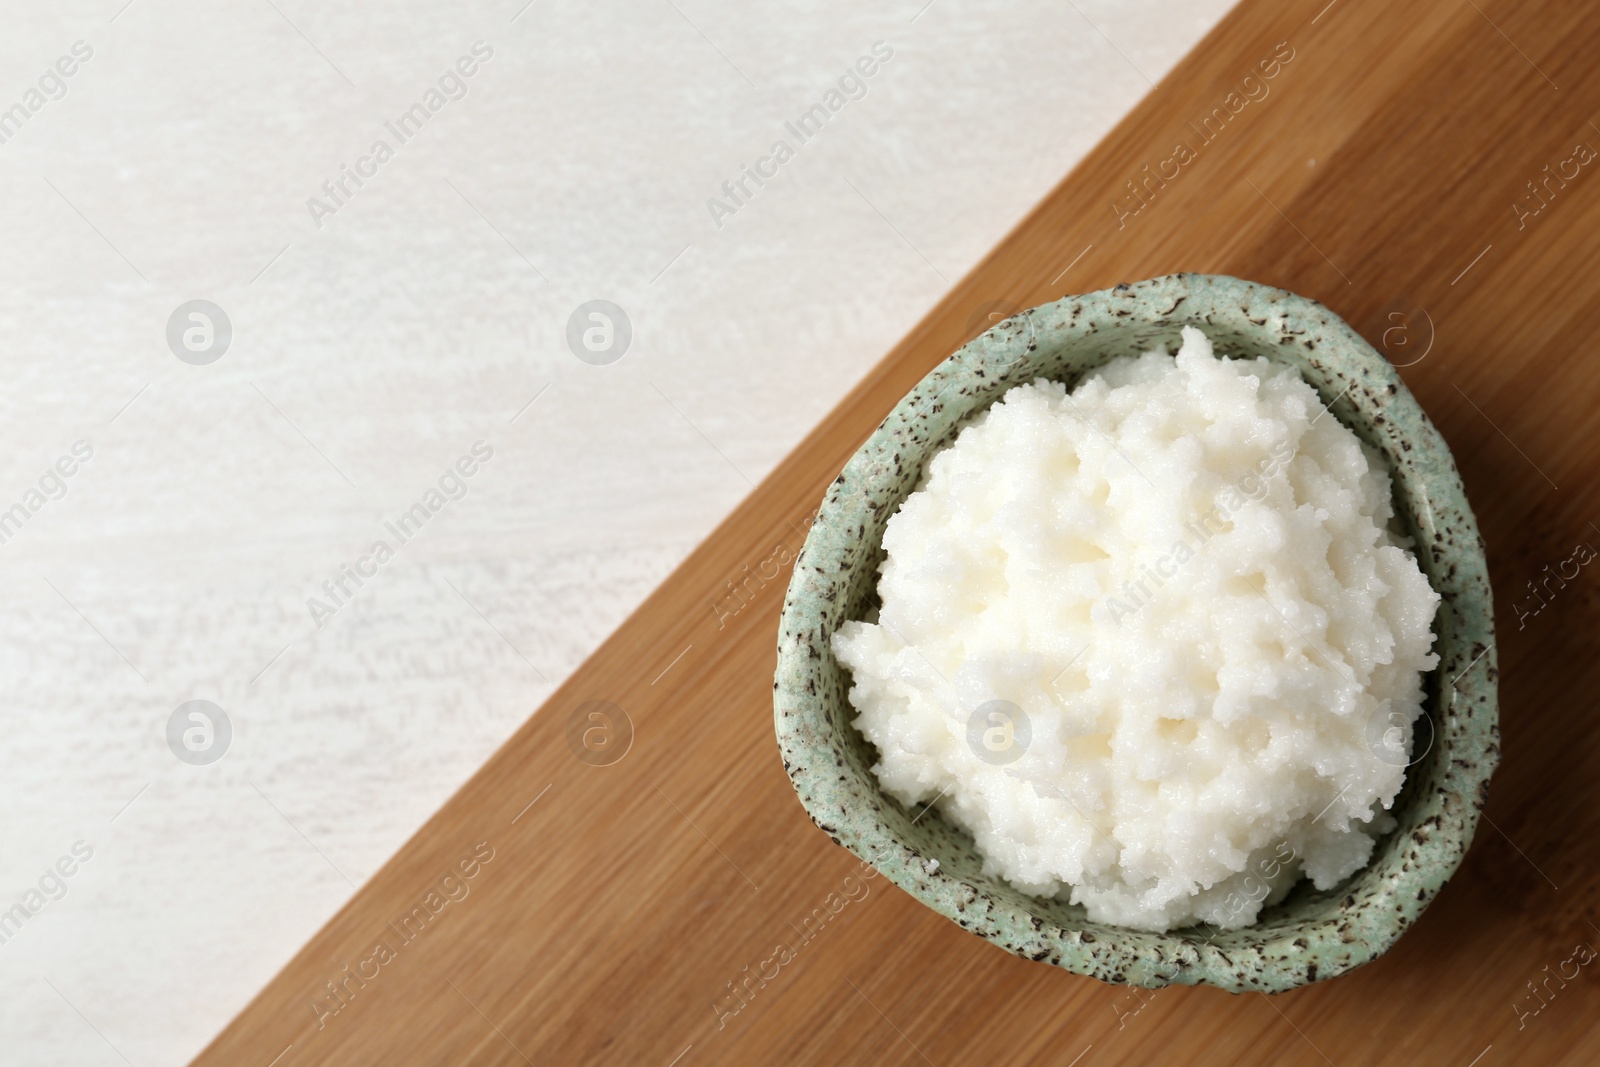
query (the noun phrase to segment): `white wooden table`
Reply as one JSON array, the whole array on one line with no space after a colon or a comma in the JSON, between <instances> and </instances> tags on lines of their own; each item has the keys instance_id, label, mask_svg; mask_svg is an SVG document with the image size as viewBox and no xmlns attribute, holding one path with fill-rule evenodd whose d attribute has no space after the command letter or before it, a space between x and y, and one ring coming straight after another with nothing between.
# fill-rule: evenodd
<instances>
[{"instance_id":1,"label":"white wooden table","mask_svg":"<svg viewBox=\"0 0 1600 1067\"><path fill-rule=\"evenodd\" d=\"M324 7L299 0L12 3L0 23L0 339L0 596L0 674L8 732L0 760L0 1040L5 1064L178 1064L191 1056L808 429L1226 10L1221 0L1002 4L995 0L793 5L631 0L606 10L554 0Z\"/></svg>"}]
</instances>

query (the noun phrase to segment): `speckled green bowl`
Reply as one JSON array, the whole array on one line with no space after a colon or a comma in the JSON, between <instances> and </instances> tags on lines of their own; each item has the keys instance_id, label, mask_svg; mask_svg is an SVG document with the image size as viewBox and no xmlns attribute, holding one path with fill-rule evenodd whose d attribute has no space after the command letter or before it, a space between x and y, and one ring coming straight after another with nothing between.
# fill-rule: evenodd
<instances>
[{"instance_id":1,"label":"speckled green bowl","mask_svg":"<svg viewBox=\"0 0 1600 1067\"><path fill-rule=\"evenodd\" d=\"M1233 991L1281 991L1344 973L1381 955L1413 923L1459 865L1473 835L1499 753L1492 603L1483 544L1447 445L1388 362L1328 308L1289 292L1228 277L1180 274L1066 299L1017 314L961 348L907 395L845 467L822 503L794 571L780 623L774 721L783 762L805 809L821 829L933 910L1012 953L1107 981L1138 985L1209 984ZM929 456L950 442L959 423L1015 385L1042 376L1071 384L1110 359L1162 347L1175 352L1183 325L1196 325L1227 355L1270 358L1296 367L1342 421L1385 456L1393 472L1397 510L1415 539L1420 565L1443 600L1435 624L1440 664L1425 683L1434 743L1412 767L1393 809L1399 827L1379 842L1369 865L1332 890L1318 892L1305 880L1249 928L1223 932L1202 926L1156 934L1088 921L1081 906L1025 894L985 874L971 838L931 810L919 818L882 792L872 770L877 751L854 729L847 674L831 651L831 634L874 604L884 525L915 485ZM1429 731L1418 725L1418 748Z\"/></svg>"}]
</instances>

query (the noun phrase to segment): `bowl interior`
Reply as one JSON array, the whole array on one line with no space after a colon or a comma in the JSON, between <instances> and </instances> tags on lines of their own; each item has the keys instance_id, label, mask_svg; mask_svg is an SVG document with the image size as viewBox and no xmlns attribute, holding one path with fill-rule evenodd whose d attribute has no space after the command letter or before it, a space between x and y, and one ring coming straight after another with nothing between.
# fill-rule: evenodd
<instances>
[{"instance_id":1,"label":"bowl interior","mask_svg":"<svg viewBox=\"0 0 1600 1067\"><path fill-rule=\"evenodd\" d=\"M834 482L800 558L784 609L775 713L786 766L814 822L936 910L1012 951L1107 979L1147 985L1206 982L1234 989L1281 989L1338 973L1373 958L1400 935L1457 865L1475 824L1476 805L1498 753L1493 692L1492 617L1482 545L1447 449L1389 364L1327 309L1291 294L1226 277L1180 275L1061 301L1020 313L963 347L908 395ZM1411 538L1421 567L1443 599L1435 627L1440 664L1425 682L1427 727L1418 721L1414 762L1391 811L1400 825L1378 842L1370 864L1333 889L1318 892L1305 879L1250 927L1228 932L1202 926L1155 934L1090 922L1081 906L1026 894L984 873L972 839L933 810L908 810L881 792L871 770L878 752L852 725L848 672L834 659L829 639L838 626L875 608L883 527L918 481L927 458L952 440L965 420L1018 384L1043 376L1070 386L1115 357L1178 347L1183 325L1197 325L1227 357L1264 357L1294 366L1340 420L1387 459L1393 475L1398 530Z\"/></svg>"}]
</instances>

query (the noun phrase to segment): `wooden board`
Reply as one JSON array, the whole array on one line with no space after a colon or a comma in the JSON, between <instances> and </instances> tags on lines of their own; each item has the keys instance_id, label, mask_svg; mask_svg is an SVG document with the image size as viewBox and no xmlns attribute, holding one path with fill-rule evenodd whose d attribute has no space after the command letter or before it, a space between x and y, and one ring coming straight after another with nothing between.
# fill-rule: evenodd
<instances>
[{"instance_id":1,"label":"wooden board","mask_svg":"<svg viewBox=\"0 0 1600 1067\"><path fill-rule=\"evenodd\" d=\"M196 1061L204 1065L407 1064L1135 1064L1158 1058L1197 1063L1592 1063L1600 1061L1600 965L1583 946L1600 947L1600 751L1593 707L1600 688L1600 564L1572 572L1579 543L1600 547L1595 356L1600 317L1600 138L1600 21L1581 2L1248 0L1228 18L858 387L640 609L286 967ZM1009 956L927 910L881 879L848 882L857 864L806 819L778 763L770 714L775 631L792 549L829 480L898 398L999 306L1019 306L1177 270L1233 273L1317 297L1387 348L1454 449L1488 542L1499 612L1504 757L1477 842L1451 886L1387 956L1353 974L1273 998L1188 988L1137 994ZM632 749L610 766L581 762L567 742L568 723L592 700L619 704L633 725ZM829 919L786 966L762 965L819 905ZM744 1004L730 985L764 969ZM1527 583L1561 571L1545 593L1536 600ZM443 880L463 860L473 876Z\"/></svg>"}]
</instances>

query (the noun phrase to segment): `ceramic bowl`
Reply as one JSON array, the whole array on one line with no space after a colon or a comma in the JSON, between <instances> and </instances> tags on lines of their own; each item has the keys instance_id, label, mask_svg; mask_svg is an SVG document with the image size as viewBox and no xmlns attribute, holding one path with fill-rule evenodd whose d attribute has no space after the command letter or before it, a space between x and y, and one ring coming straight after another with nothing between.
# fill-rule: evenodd
<instances>
[{"instance_id":1,"label":"ceramic bowl","mask_svg":"<svg viewBox=\"0 0 1600 1067\"><path fill-rule=\"evenodd\" d=\"M1233 991L1280 991L1342 974L1381 955L1419 916L1457 868L1473 835L1499 753L1491 591L1482 540L1448 447L1391 365L1327 307L1289 292L1229 277L1178 274L1062 300L1017 314L961 348L906 395L848 463L825 495L795 567L781 618L775 686L775 726L783 763L806 810L818 827L928 907L1012 953L1110 982L1139 985L1207 984ZM871 770L878 753L853 726L848 673L835 659L829 638L844 621L862 618L875 602L884 525L918 481L928 457L951 441L962 420L996 400L1009 388L1041 376L1071 384L1114 357L1178 346L1183 325L1198 326L1224 355L1268 358L1294 366L1340 420L1385 457L1392 471L1398 520L1414 539L1420 567L1443 599L1434 625L1439 665L1425 681L1425 723L1419 719L1405 784L1392 809L1399 826L1377 843L1370 864L1327 892L1304 880L1249 927L1226 932L1201 925L1157 934L1090 921L1081 906L1027 894L983 873L972 839L933 810L918 815L884 794Z\"/></svg>"}]
</instances>

